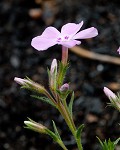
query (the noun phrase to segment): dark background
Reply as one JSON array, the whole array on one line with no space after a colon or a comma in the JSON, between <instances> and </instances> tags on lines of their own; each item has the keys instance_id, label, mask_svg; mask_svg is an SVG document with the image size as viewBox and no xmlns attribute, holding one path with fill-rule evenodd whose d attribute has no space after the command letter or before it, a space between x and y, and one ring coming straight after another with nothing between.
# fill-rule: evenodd
<instances>
[{"instance_id":1,"label":"dark background","mask_svg":"<svg viewBox=\"0 0 120 150\"><path fill-rule=\"evenodd\" d=\"M76 146L72 136L59 113L52 107L30 97L31 92L19 88L19 87L14 81L15 76L23 78L27 76L47 87L47 74L46 70L50 65L53 58L61 59L61 46L55 46L44 52L39 52L33 49L30 44L32 38L42 33L46 27L51 25L59 29L66 23L71 22L80 23L83 19L84 23L83 29L93 26L97 28L99 32L98 37L88 40L83 40L81 46L91 50L91 51L103 54L120 57L116 51L120 44L120 9L119 0L73 0L0 0L0 150L49 150L60 149L48 136L40 135L31 131L27 130L23 128L23 122L29 117L34 120L42 123L51 129L52 129L52 120L54 120L59 129L63 139L70 150L75 150ZM118 111L110 107L106 107L106 105L109 101L103 92L103 87L110 85L117 85L117 87L110 86L114 92L119 91L120 75L120 66L92 60L81 58L69 51L70 68L68 72L66 81L71 81L70 88L74 90L76 99L74 103L74 118L76 125L83 123L86 125L82 135L84 149L95 150L100 150L100 147L96 135L102 140L110 138L114 140L118 138L120 134L120 128L118 124L120 119ZM120 150L120 145L116 148Z\"/></svg>"}]
</instances>

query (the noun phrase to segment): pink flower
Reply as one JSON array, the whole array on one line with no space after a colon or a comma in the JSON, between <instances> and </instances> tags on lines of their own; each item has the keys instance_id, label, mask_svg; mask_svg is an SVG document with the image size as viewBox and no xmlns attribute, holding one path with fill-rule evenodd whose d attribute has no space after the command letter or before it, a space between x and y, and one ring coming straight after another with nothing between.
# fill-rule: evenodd
<instances>
[{"instance_id":1,"label":"pink flower","mask_svg":"<svg viewBox=\"0 0 120 150\"><path fill-rule=\"evenodd\" d=\"M116 99L116 95L109 89L106 87L104 87L104 90L103 90L106 96L110 99L110 98L115 99Z\"/></svg>"},{"instance_id":2,"label":"pink flower","mask_svg":"<svg viewBox=\"0 0 120 150\"><path fill-rule=\"evenodd\" d=\"M62 27L61 32L59 32L56 28L52 27L47 27L42 34L42 35L36 37L32 39L31 45L36 49L39 51L46 50L50 47L56 45L56 44L61 45L63 45L65 47L70 48L76 45L78 45L82 43L77 39L81 40L79 39L85 39L94 37L98 35L98 32L96 28L92 27L79 32L78 32L81 28L83 24L83 20L82 22L78 24L72 23L68 23Z\"/></svg>"},{"instance_id":3,"label":"pink flower","mask_svg":"<svg viewBox=\"0 0 120 150\"><path fill-rule=\"evenodd\" d=\"M120 46L117 51L120 55Z\"/></svg>"}]
</instances>

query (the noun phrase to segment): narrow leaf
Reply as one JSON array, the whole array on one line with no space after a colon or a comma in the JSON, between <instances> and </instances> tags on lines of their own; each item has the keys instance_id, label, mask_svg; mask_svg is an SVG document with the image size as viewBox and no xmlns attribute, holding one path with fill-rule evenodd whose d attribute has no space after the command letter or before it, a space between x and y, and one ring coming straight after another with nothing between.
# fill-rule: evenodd
<instances>
[{"instance_id":1,"label":"narrow leaf","mask_svg":"<svg viewBox=\"0 0 120 150\"><path fill-rule=\"evenodd\" d=\"M53 127L56 135L61 141L61 138L56 126L55 122L52 120L53 124Z\"/></svg>"},{"instance_id":2,"label":"narrow leaf","mask_svg":"<svg viewBox=\"0 0 120 150\"><path fill-rule=\"evenodd\" d=\"M69 104L68 108L69 108L70 115L72 116L72 111L74 98L74 91L73 91Z\"/></svg>"},{"instance_id":3,"label":"narrow leaf","mask_svg":"<svg viewBox=\"0 0 120 150\"><path fill-rule=\"evenodd\" d=\"M79 126L76 133L76 138L79 139L80 139L82 131L84 127L84 124L83 124Z\"/></svg>"},{"instance_id":4,"label":"narrow leaf","mask_svg":"<svg viewBox=\"0 0 120 150\"><path fill-rule=\"evenodd\" d=\"M103 143L99 138L99 137L96 138L98 139L100 144L102 147L102 149L104 144Z\"/></svg>"},{"instance_id":5,"label":"narrow leaf","mask_svg":"<svg viewBox=\"0 0 120 150\"><path fill-rule=\"evenodd\" d=\"M55 133L54 133L50 130L48 129L46 130L48 135L52 138L54 138L52 139L56 142L59 140Z\"/></svg>"},{"instance_id":6,"label":"narrow leaf","mask_svg":"<svg viewBox=\"0 0 120 150\"><path fill-rule=\"evenodd\" d=\"M37 95L31 95L31 97L35 98L42 101L47 103L55 107L56 107L51 100L45 97L41 97Z\"/></svg>"},{"instance_id":7,"label":"narrow leaf","mask_svg":"<svg viewBox=\"0 0 120 150\"><path fill-rule=\"evenodd\" d=\"M116 145L117 145L120 140L120 138L119 138L113 143Z\"/></svg>"}]
</instances>

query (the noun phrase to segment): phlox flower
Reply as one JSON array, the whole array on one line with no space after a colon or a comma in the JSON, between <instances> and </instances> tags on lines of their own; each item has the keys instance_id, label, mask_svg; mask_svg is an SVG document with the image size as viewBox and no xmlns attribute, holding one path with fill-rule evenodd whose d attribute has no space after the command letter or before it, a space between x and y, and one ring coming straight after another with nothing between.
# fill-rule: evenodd
<instances>
[{"instance_id":1,"label":"phlox flower","mask_svg":"<svg viewBox=\"0 0 120 150\"><path fill-rule=\"evenodd\" d=\"M68 23L63 26L62 25L61 32L60 32L55 28L51 26L46 28L42 34L42 35L36 37L32 39L31 45L36 49L39 51L46 50L50 47L56 45L56 44L61 45L65 47L70 48L76 45L82 44L80 43L82 42L78 40L85 39L86 39L94 37L98 35L98 32L96 28L92 27L89 28L81 31L79 32L78 32L81 28L83 24L83 20L82 22L78 24L72 23Z\"/></svg>"}]
</instances>

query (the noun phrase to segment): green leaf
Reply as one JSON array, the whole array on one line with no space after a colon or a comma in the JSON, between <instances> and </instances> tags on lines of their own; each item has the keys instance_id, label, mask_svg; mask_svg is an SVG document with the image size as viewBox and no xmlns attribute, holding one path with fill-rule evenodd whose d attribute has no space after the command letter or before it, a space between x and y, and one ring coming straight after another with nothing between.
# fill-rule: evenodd
<instances>
[{"instance_id":1,"label":"green leaf","mask_svg":"<svg viewBox=\"0 0 120 150\"><path fill-rule=\"evenodd\" d=\"M100 141L99 137L96 138L98 139L100 144L102 147L103 149L103 144L101 140Z\"/></svg>"},{"instance_id":2,"label":"green leaf","mask_svg":"<svg viewBox=\"0 0 120 150\"><path fill-rule=\"evenodd\" d=\"M47 103L55 107L56 107L51 100L45 97L43 97L36 95L31 95L31 97L35 98L42 101Z\"/></svg>"},{"instance_id":3,"label":"green leaf","mask_svg":"<svg viewBox=\"0 0 120 150\"><path fill-rule=\"evenodd\" d=\"M99 141L102 148L102 150L115 150L115 147L118 142L119 142L120 138L119 138L114 142L113 142L109 139L107 142L106 139L103 143L97 136L97 138Z\"/></svg>"},{"instance_id":4,"label":"green leaf","mask_svg":"<svg viewBox=\"0 0 120 150\"><path fill-rule=\"evenodd\" d=\"M52 120L53 124L54 131L57 137L61 140L61 138L56 126L55 122Z\"/></svg>"},{"instance_id":5,"label":"green leaf","mask_svg":"<svg viewBox=\"0 0 120 150\"><path fill-rule=\"evenodd\" d=\"M80 139L82 131L83 131L84 125L85 124L83 124L79 126L76 132L76 138L79 139Z\"/></svg>"},{"instance_id":6,"label":"green leaf","mask_svg":"<svg viewBox=\"0 0 120 150\"><path fill-rule=\"evenodd\" d=\"M69 104L69 106L68 106L71 117L72 117L72 111L74 98L74 91L73 91Z\"/></svg>"},{"instance_id":7,"label":"green leaf","mask_svg":"<svg viewBox=\"0 0 120 150\"><path fill-rule=\"evenodd\" d=\"M118 138L115 142L114 140L114 144L117 145L120 140L120 138Z\"/></svg>"},{"instance_id":8,"label":"green leaf","mask_svg":"<svg viewBox=\"0 0 120 150\"><path fill-rule=\"evenodd\" d=\"M52 138L54 138L52 139L56 142L60 139L56 136L57 135L50 130L48 129L46 130L48 135Z\"/></svg>"}]
</instances>

